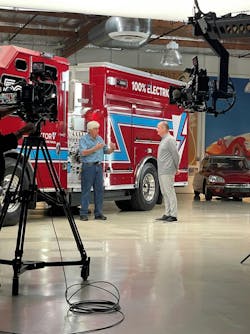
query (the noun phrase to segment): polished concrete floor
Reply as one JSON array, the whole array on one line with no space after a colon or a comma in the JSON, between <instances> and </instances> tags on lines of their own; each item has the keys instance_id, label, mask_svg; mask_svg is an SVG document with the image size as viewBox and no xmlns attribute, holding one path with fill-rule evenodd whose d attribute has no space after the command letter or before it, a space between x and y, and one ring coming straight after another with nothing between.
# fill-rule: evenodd
<instances>
[{"instance_id":1,"label":"polished concrete floor","mask_svg":"<svg viewBox=\"0 0 250 334\"><path fill-rule=\"evenodd\" d=\"M101 333L134 334L250 334L250 259L243 264L239 263L250 251L250 198L240 202L218 200L194 202L191 194L178 194L179 216L179 223L165 224L154 219L163 214L163 206L158 206L150 212L120 212L113 203L105 203L105 213L108 217L107 222L91 220L83 223L75 216L76 222L86 250L91 259L90 274L89 281L102 280L108 281L118 286L121 296L120 304L126 318L123 323ZM65 283L62 268L46 268L25 272L20 277L19 296L12 297L12 267L7 265L0 265L0 332L31 334L69 334L107 325L120 319L120 314L104 315L71 315L64 297ZM27 226L23 260L58 261L60 257L51 218L45 215L43 208L31 212ZM53 220L64 259L77 260L79 256L67 222L64 217L57 217ZM0 233L0 258L12 259L14 255L17 227L4 227ZM78 265L65 268L68 285L82 282ZM91 289L80 296L89 299L97 297L97 293Z\"/></svg>"}]
</instances>

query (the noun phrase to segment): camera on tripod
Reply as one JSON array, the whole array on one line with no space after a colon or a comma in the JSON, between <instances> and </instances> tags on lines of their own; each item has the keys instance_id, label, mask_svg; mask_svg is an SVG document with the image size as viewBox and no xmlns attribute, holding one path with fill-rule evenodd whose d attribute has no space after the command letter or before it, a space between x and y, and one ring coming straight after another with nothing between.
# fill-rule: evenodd
<instances>
[{"instance_id":1,"label":"camera on tripod","mask_svg":"<svg viewBox=\"0 0 250 334\"><path fill-rule=\"evenodd\" d=\"M186 69L185 72L189 74L189 79L185 86L170 86L169 94L170 100L170 104L176 104L182 107L189 112L200 112L207 111L207 103L206 103L209 99L209 78L205 69L199 69L198 62L198 58L194 56L193 61L193 69Z\"/></svg>"},{"instance_id":2,"label":"camera on tripod","mask_svg":"<svg viewBox=\"0 0 250 334\"><path fill-rule=\"evenodd\" d=\"M15 113L26 122L36 123L39 121L43 121L47 120L53 122L57 121L57 89L55 84L53 74L48 70L46 68L44 62L33 62L32 67L32 71L30 77L30 83L28 83L23 79L7 86L2 85L2 91L0 94L0 105L11 106L16 106L16 110Z\"/></svg>"}]
</instances>

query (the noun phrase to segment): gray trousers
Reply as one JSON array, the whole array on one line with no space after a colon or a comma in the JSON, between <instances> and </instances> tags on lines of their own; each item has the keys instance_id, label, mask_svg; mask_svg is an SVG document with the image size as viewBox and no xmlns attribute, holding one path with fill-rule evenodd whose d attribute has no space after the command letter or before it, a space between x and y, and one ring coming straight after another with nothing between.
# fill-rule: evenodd
<instances>
[{"instance_id":1,"label":"gray trousers","mask_svg":"<svg viewBox=\"0 0 250 334\"><path fill-rule=\"evenodd\" d=\"M165 215L170 216L177 217L177 200L175 191L174 186L174 181L175 175L159 175L159 181L160 187L163 197L165 208Z\"/></svg>"}]
</instances>

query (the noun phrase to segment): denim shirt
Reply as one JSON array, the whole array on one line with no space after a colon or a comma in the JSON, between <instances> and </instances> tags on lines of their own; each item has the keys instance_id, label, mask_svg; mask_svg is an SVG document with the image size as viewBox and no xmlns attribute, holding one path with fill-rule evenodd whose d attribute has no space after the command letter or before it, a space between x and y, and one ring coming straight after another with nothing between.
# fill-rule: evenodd
<instances>
[{"instance_id":1,"label":"denim shirt","mask_svg":"<svg viewBox=\"0 0 250 334\"><path fill-rule=\"evenodd\" d=\"M88 133L87 134L82 136L79 141L79 147L81 159L81 162L89 163L92 162L102 162L104 159L104 154L108 152L108 148L105 144L103 148L88 155L84 156L82 155L82 151L93 148L98 143L104 143L104 142L101 136L98 135L96 138L91 137Z\"/></svg>"}]
</instances>

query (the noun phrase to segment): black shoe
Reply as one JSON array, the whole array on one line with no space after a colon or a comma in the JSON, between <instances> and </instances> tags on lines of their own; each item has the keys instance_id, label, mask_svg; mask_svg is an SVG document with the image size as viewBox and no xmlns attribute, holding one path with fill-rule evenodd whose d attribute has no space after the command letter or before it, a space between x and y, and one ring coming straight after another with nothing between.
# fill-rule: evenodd
<instances>
[{"instance_id":1,"label":"black shoe","mask_svg":"<svg viewBox=\"0 0 250 334\"><path fill-rule=\"evenodd\" d=\"M172 216L170 216L164 221L167 222L177 222L177 218Z\"/></svg>"},{"instance_id":2,"label":"black shoe","mask_svg":"<svg viewBox=\"0 0 250 334\"><path fill-rule=\"evenodd\" d=\"M83 221L88 221L88 216L84 215L80 215L80 220Z\"/></svg>"},{"instance_id":3,"label":"black shoe","mask_svg":"<svg viewBox=\"0 0 250 334\"><path fill-rule=\"evenodd\" d=\"M157 218L154 220L160 221L164 221L168 219L168 218L172 216L168 216L164 214L162 217L158 218Z\"/></svg>"},{"instance_id":4,"label":"black shoe","mask_svg":"<svg viewBox=\"0 0 250 334\"><path fill-rule=\"evenodd\" d=\"M107 217L103 215L99 215L94 217L96 218L94 219L99 220L107 220Z\"/></svg>"}]
</instances>

